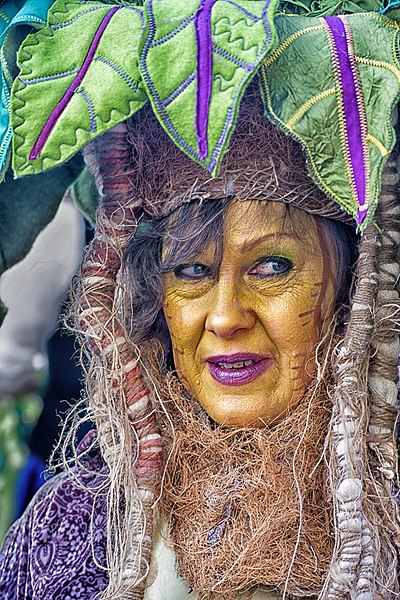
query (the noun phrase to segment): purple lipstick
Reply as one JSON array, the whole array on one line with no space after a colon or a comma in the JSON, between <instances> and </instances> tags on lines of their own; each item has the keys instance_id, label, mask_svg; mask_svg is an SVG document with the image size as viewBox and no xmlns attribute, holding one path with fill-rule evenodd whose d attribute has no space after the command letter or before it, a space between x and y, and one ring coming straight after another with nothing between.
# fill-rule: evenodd
<instances>
[{"instance_id":1,"label":"purple lipstick","mask_svg":"<svg viewBox=\"0 0 400 600\"><path fill-rule=\"evenodd\" d=\"M213 379L222 384L227 385L243 385L249 383L257 378L264 373L267 368L271 365L273 359L261 355L250 353L234 353L236 354L211 356L206 359L206 364Z\"/></svg>"}]
</instances>

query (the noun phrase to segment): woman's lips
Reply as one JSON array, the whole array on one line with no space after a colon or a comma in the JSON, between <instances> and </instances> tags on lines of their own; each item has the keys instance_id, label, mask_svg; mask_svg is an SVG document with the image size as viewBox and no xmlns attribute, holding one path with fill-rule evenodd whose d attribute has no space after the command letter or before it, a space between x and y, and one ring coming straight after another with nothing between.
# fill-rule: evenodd
<instances>
[{"instance_id":1,"label":"woman's lips","mask_svg":"<svg viewBox=\"0 0 400 600\"><path fill-rule=\"evenodd\" d=\"M254 380L264 373L265 371L272 362L271 358L251 353L235 353L237 354L213 356L207 357L206 364L213 379L222 384L229 385L244 385Z\"/></svg>"}]
</instances>

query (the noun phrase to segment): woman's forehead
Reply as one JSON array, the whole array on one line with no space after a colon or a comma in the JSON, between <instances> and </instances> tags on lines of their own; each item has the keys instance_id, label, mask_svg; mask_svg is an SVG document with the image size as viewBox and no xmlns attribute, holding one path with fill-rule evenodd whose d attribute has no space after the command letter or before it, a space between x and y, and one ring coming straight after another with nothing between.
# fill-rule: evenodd
<instances>
[{"instance_id":1,"label":"woman's forehead","mask_svg":"<svg viewBox=\"0 0 400 600\"><path fill-rule=\"evenodd\" d=\"M228 208L224 221L224 229L223 234L225 244L239 244L244 251L250 251L255 245L264 242L288 239L293 239L300 244L310 243L313 238L317 239L317 230L314 218L305 212L294 207L289 207L281 201L234 201Z\"/></svg>"},{"instance_id":2,"label":"woman's forehead","mask_svg":"<svg viewBox=\"0 0 400 600\"><path fill-rule=\"evenodd\" d=\"M276 200L234 200L223 203L210 200L203 204L189 204L170 215L168 225L163 237L162 257L169 262L182 261L206 256L218 265L227 251L239 254L251 253L256 246L268 247L268 243L274 251L279 251L280 245L290 244L293 248L297 247L301 252L305 251L309 254L321 255L321 248L319 231L320 225L313 216L300 209ZM198 227L201 219L202 225ZM207 210L207 215L202 213Z\"/></svg>"}]
</instances>

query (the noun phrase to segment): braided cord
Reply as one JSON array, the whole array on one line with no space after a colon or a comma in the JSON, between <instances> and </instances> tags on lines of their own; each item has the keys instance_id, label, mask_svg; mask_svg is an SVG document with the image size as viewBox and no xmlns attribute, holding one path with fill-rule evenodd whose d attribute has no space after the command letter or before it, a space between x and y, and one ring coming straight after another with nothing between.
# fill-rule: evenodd
<instances>
[{"instance_id":1,"label":"braided cord","mask_svg":"<svg viewBox=\"0 0 400 600\"><path fill-rule=\"evenodd\" d=\"M380 201L381 213L380 230L373 224L368 227L360 242L355 287L349 319L342 343L338 346L334 359L335 385L332 396L333 406L331 429L329 436L330 452L330 475L336 534L335 547L327 579L319 599L337 600L349 598L360 600L397 597L399 590L397 563L400 524L393 486L397 479L396 474L397 465L394 435L396 416L396 368L399 350L395 322L398 317L398 295L394 288L399 266L395 265L399 239L399 215L394 160L388 162L383 177L383 189Z\"/></svg>"},{"instance_id":2,"label":"braided cord","mask_svg":"<svg viewBox=\"0 0 400 600\"><path fill-rule=\"evenodd\" d=\"M126 127L123 123L103 136L100 143L93 142L86 151L85 158L89 168L95 176L101 198L96 221L96 233L82 266L80 296L78 312L78 326L84 337L91 367L88 375L88 396L98 430L100 447L109 471L107 530L107 565L110 577L108 588L104 591L103 598L143 599L152 550L153 504L158 491L162 461L162 446L148 388L141 373L138 348L131 342L123 325L122 310L120 306L121 284L118 280L123 248L135 230L140 209L138 202L132 202L132 184L129 174L131 151L127 139Z\"/></svg>"}]
</instances>

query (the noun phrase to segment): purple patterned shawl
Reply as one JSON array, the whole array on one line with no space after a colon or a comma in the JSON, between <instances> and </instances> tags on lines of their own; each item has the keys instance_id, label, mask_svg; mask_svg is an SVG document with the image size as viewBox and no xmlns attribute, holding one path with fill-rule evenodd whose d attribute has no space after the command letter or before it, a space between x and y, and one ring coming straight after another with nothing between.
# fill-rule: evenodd
<instances>
[{"instance_id":1,"label":"purple patterned shawl","mask_svg":"<svg viewBox=\"0 0 400 600\"><path fill-rule=\"evenodd\" d=\"M80 464L73 469L75 475L84 488L64 473L56 476L47 482L38 492L23 515L10 529L0 554L0 600L92 600L107 585L107 573L98 565L105 565L106 531L105 495L95 497L95 491L102 485L106 471L98 447L90 449L96 435L96 431L90 431L79 446ZM93 512L93 535L91 535L91 516Z\"/></svg>"}]
</instances>

